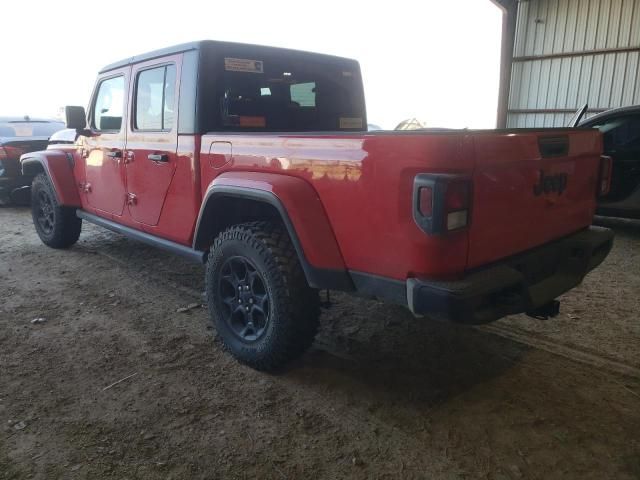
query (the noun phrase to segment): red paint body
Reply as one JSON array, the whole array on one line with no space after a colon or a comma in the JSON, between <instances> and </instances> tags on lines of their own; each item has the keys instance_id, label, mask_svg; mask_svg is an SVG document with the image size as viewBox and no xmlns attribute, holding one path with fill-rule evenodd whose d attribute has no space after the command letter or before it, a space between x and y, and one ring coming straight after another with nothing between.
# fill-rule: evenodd
<instances>
[{"instance_id":1,"label":"red paint body","mask_svg":"<svg viewBox=\"0 0 640 480\"><path fill-rule=\"evenodd\" d=\"M63 151L50 150L37 155L49 172L61 202L186 246L192 246L202 201L208 189L216 185L230 185L273 192L282 203L293 224L308 262L315 268L358 271L398 280L414 277L448 279L461 277L466 271L573 233L590 225L595 209L601 138L597 131L572 129L560 131L568 139L569 151L563 155L542 159L538 143L540 136L559 135L558 131L461 131L300 134L234 133L178 134L176 127L167 132L137 132L132 126L132 102L126 103L122 133L97 133L80 137L76 145L63 149L73 155L75 164L73 171ZM417 173L447 173L464 175L472 179L470 226L459 231L430 236L419 228L412 217L412 189ZM181 54L153 59L107 72L99 80L122 73L131 99L138 70L172 61L177 69L176 92L180 92ZM562 194L535 196L532 190L542 171L546 174L568 173L567 188ZM148 160L148 154L168 154L168 162L160 164ZM115 150L123 152L120 162L108 157L105 153Z\"/></svg>"},{"instance_id":2,"label":"red paint body","mask_svg":"<svg viewBox=\"0 0 640 480\"><path fill-rule=\"evenodd\" d=\"M23 156L23 170L25 165L36 164L42 165L44 170L51 180L59 203L66 206L81 207L83 204L82 199L76 179L83 178L84 164L73 166L72 156L74 151L52 150L34 152L26 155L26 161Z\"/></svg>"},{"instance_id":3,"label":"red paint body","mask_svg":"<svg viewBox=\"0 0 640 480\"><path fill-rule=\"evenodd\" d=\"M409 277L456 278L467 270L534 247L584 228L590 224L595 209L600 137L597 132L576 130L568 133L571 148L567 157L541 160L538 151L538 133L462 132L458 133L327 135L208 134L203 136L179 136L170 174L156 171L157 165L143 161L142 183L146 173L154 180L171 177L165 190L148 199L147 212L160 212L156 225L143 223L134 216L141 203L123 209L121 216L94 208L89 199L94 192L80 194L69 187L68 173L54 166L52 176L63 191L62 199L66 203L77 197L85 210L185 245L191 245L203 196L211 185L233 185L273 192L284 204L298 234L308 260L314 267L332 269L344 268L401 280ZM412 218L411 195L415 174L427 172L471 174L473 179L473 196L470 228L440 236L429 236L419 229ZM536 183L540 169L569 173L570 182L562 195L535 197L530 191ZM74 146L76 184L84 183L85 162ZM223 160L224 153L208 153L213 142L231 143L233 153ZM48 151L47 156L50 165L57 165L63 155ZM138 155L140 144L136 141L131 149ZM122 178L131 179L129 172L120 171ZM129 164L122 164L121 170L131 168Z\"/></svg>"}]
</instances>

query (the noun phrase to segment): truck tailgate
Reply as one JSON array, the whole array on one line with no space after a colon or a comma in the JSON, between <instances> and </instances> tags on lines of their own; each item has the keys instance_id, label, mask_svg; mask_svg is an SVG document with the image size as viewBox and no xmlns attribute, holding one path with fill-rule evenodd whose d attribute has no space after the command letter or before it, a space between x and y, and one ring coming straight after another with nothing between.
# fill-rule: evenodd
<instances>
[{"instance_id":1,"label":"truck tailgate","mask_svg":"<svg viewBox=\"0 0 640 480\"><path fill-rule=\"evenodd\" d=\"M521 130L476 134L471 143L476 161L473 182L473 199L469 237L468 265L470 269L519 253L575 232L591 224L596 205L596 195L601 149L601 137L598 131L575 129L550 129L537 131Z\"/></svg>"}]
</instances>

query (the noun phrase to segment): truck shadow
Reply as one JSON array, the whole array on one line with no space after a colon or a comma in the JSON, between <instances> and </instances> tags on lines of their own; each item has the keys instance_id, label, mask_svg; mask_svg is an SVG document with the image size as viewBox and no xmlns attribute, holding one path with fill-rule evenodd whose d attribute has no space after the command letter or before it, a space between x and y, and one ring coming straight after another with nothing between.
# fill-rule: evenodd
<instances>
[{"instance_id":1,"label":"truck shadow","mask_svg":"<svg viewBox=\"0 0 640 480\"><path fill-rule=\"evenodd\" d=\"M288 370L287 375L303 383L341 390L349 395L358 396L361 400L397 404L412 404L421 408L434 406L501 375L517 364L531 347L466 326L442 323L414 317L403 308L339 294L333 309L326 312L322 319L322 329L312 350Z\"/></svg>"},{"instance_id":2,"label":"truck shadow","mask_svg":"<svg viewBox=\"0 0 640 480\"><path fill-rule=\"evenodd\" d=\"M422 408L435 405L501 375L515 365L530 347L467 326L442 323L422 318L414 318L406 308L351 296L343 293L332 292L332 307L323 310L319 335L310 351L278 375L313 389L335 389L362 401L379 402L383 404L417 402ZM131 273L172 287L176 285L190 289L197 295L203 288L203 268L185 260L120 236L91 226L91 232L77 248L109 257Z\"/></svg>"}]
</instances>

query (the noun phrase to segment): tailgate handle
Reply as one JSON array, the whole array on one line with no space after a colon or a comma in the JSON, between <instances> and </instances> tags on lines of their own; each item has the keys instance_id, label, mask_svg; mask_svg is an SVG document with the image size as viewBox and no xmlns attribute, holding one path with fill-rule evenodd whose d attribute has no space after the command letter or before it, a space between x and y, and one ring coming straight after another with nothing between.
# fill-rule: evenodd
<instances>
[{"instance_id":1,"label":"tailgate handle","mask_svg":"<svg viewBox=\"0 0 640 480\"><path fill-rule=\"evenodd\" d=\"M556 136L554 137L540 137L538 140L538 144L540 153L543 158L563 156L567 156L569 151L569 140L567 136Z\"/></svg>"}]
</instances>

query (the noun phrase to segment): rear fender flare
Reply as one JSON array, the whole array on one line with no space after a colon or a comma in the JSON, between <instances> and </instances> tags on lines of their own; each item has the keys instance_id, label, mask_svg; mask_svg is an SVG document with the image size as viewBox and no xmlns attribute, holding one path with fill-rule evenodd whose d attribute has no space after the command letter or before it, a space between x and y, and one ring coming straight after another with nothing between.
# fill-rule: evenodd
<instances>
[{"instance_id":1,"label":"rear fender flare","mask_svg":"<svg viewBox=\"0 0 640 480\"><path fill-rule=\"evenodd\" d=\"M212 228L222 198L238 198L264 203L274 207L288 232L295 248L309 285L315 288L349 291L355 288L346 267L332 228L323 206L314 188L305 180L292 176L276 174L251 172L230 172L219 176L211 183L205 192L194 234L193 248L197 250L206 250L212 239L218 232L216 228Z\"/></svg>"},{"instance_id":2,"label":"rear fender flare","mask_svg":"<svg viewBox=\"0 0 640 480\"><path fill-rule=\"evenodd\" d=\"M38 173L43 172L49 177L55 193L57 201L60 205L74 207L81 207L81 202L73 171L73 158L71 154L58 150L46 150L48 151L32 152L21 156L20 162L23 175L34 176Z\"/></svg>"}]
</instances>

